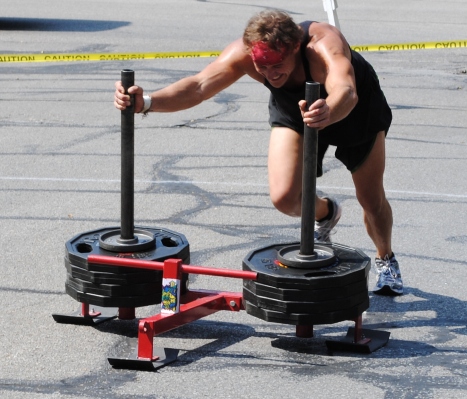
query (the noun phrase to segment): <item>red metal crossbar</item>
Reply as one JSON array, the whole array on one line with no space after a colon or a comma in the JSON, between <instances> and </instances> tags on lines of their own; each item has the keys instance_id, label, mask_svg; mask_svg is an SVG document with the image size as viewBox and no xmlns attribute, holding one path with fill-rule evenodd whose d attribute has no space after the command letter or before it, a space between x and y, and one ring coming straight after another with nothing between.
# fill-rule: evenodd
<instances>
[{"instance_id":1,"label":"red metal crossbar","mask_svg":"<svg viewBox=\"0 0 467 399\"><path fill-rule=\"evenodd\" d=\"M88 263L92 263L116 266L120 266L164 271L164 263L162 262L140 260L140 259L123 258L98 255L88 255ZM224 269L218 269L209 267L189 265L185 265L181 264L181 269L183 273L192 274L210 275L223 277L238 278L248 280L257 280L257 272Z\"/></svg>"},{"instance_id":2,"label":"red metal crossbar","mask_svg":"<svg viewBox=\"0 0 467 399\"><path fill-rule=\"evenodd\" d=\"M186 304L182 304L178 313L167 315L160 313L154 316L140 320L138 331L138 359L145 359L153 361L158 360L153 357L154 343L153 345L153 338L155 336L210 315L222 310L237 311L243 310L242 297L242 293L190 291L190 294L199 295L200 297Z\"/></svg>"},{"instance_id":3,"label":"red metal crossbar","mask_svg":"<svg viewBox=\"0 0 467 399\"><path fill-rule=\"evenodd\" d=\"M140 360L155 361L159 358L153 355L154 351L153 338L157 335L163 333L222 310L233 311L244 310L241 293L200 290L189 290L185 295L181 296L179 305L174 312L164 312L163 306L160 313L154 316L139 320L137 358ZM199 274L253 280L257 280L257 272L241 271L226 269L219 269L201 266L183 265L179 259L168 259L163 262L95 255L88 255L88 263L100 264L163 271L163 279L171 279L184 273L191 274Z\"/></svg>"}]
</instances>

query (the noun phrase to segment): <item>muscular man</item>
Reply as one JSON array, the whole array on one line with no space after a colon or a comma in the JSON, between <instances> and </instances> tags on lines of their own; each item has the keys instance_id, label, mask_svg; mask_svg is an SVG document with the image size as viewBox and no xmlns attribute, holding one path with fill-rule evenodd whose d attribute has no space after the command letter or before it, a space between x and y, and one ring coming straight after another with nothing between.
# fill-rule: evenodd
<instances>
[{"instance_id":1,"label":"muscular man","mask_svg":"<svg viewBox=\"0 0 467 399\"><path fill-rule=\"evenodd\" d=\"M392 224L392 210L386 198L383 183L385 164L385 138L391 123L392 115L373 68L361 55L351 50L341 32L329 24L309 21L297 24L284 12L270 10L261 12L250 19L241 39L236 40L225 48L217 59L196 75L187 77L146 96L141 87L133 86L127 91L135 96L134 105L137 113L182 111L210 98L246 75L265 85L271 92L269 104L269 122L272 127L268 159L270 198L279 211L291 216L301 216L302 149L304 124L319 129L318 176L322 176L322 161L329 144L336 147L335 155L351 173L359 203L362 207L366 229L376 248L375 268L378 275L374 293L386 295L399 295L404 292L399 266L391 248ZM341 206L333 199L316 196L315 240L329 242L331 232L341 216ZM321 98L307 107L304 96L306 80L321 83ZM130 96L126 95L120 82L116 82L114 104L120 111L130 105Z\"/></svg>"}]
</instances>

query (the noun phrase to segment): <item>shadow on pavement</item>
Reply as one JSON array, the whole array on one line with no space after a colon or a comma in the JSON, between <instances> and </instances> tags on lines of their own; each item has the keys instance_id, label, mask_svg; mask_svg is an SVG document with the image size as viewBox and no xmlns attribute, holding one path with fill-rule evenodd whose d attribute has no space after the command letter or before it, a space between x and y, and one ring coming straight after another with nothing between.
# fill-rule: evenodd
<instances>
[{"instance_id":1,"label":"shadow on pavement","mask_svg":"<svg viewBox=\"0 0 467 399\"><path fill-rule=\"evenodd\" d=\"M68 32L95 32L116 29L124 26L128 26L131 22L121 21L89 20L63 19L24 18L0 17L0 30L9 31L45 31Z\"/></svg>"}]
</instances>

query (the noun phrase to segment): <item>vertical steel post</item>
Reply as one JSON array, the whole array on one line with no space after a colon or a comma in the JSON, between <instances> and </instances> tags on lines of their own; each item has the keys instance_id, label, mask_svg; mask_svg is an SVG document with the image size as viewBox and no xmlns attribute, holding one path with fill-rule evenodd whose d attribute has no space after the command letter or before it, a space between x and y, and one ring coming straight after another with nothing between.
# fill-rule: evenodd
<instances>
[{"instance_id":1,"label":"vertical steel post","mask_svg":"<svg viewBox=\"0 0 467 399\"><path fill-rule=\"evenodd\" d=\"M296 336L299 338L311 338L314 336L313 325L296 325Z\"/></svg>"},{"instance_id":2,"label":"vertical steel post","mask_svg":"<svg viewBox=\"0 0 467 399\"><path fill-rule=\"evenodd\" d=\"M131 96L131 105L121 112L121 236L121 240L134 240L134 96ZM121 81L126 93L128 88L134 85L134 71L125 69L121 71Z\"/></svg>"},{"instance_id":3,"label":"vertical steel post","mask_svg":"<svg viewBox=\"0 0 467 399\"><path fill-rule=\"evenodd\" d=\"M315 128L310 128L305 123L304 128L303 151L302 197L301 228L300 255L313 255L314 251L314 234L315 212L316 182L318 139L318 130ZM320 89L320 84L315 82L306 82L306 86L305 99L308 107L317 100L319 99Z\"/></svg>"},{"instance_id":4,"label":"vertical steel post","mask_svg":"<svg viewBox=\"0 0 467 399\"><path fill-rule=\"evenodd\" d=\"M135 312L135 308L133 307L119 307L118 312L118 318L121 320L134 320L136 317Z\"/></svg>"}]
</instances>

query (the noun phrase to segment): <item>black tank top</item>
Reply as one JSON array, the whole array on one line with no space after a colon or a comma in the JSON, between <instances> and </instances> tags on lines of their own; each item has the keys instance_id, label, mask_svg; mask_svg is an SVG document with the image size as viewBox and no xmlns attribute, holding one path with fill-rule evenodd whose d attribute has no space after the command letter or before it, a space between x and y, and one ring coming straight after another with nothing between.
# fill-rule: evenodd
<instances>
[{"instance_id":1,"label":"black tank top","mask_svg":"<svg viewBox=\"0 0 467 399\"><path fill-rule=\"evenodd\" d=\"M351 61L355 74L357 93L359 100L357 104L348 116L342 120L320 131L319 139L331 145L355 146L373 138L375 134L382 130L387 132L391 123L392 117L391 111L381 90L377 76L372 67L359 53L351 50ZM306 21L299 24L302 28L304 33L300 48L300 52L305 72L306 79L302 84L295 87L275 88L266 80L264 84L271 92L269 103L270 122L271 126L282 126L289 127L299 133L303 134L304 126L298 102L305 98L305 81L313 81L306 55L306 47L310 40L309 27L315 21ZM328 95L323 84L320 88L320 97L325 99Z\"/></svg>"}]
</instances>

